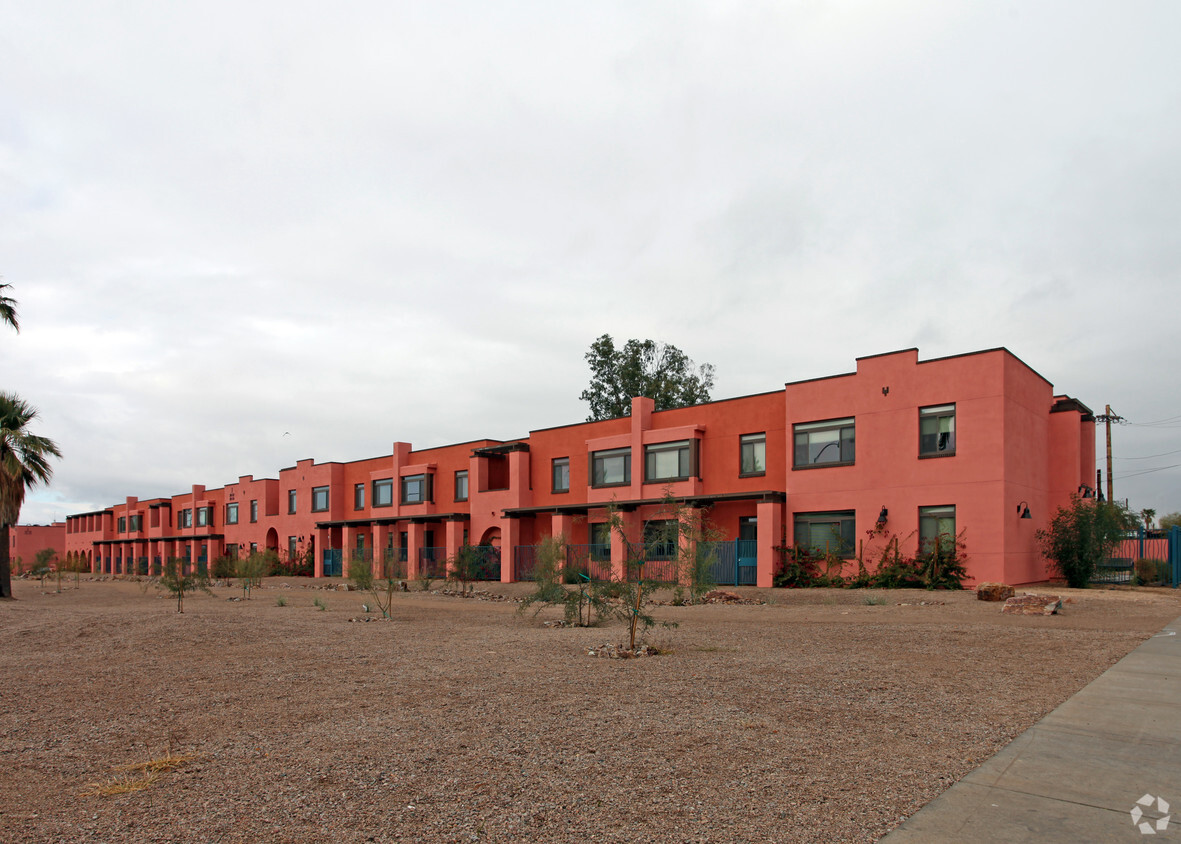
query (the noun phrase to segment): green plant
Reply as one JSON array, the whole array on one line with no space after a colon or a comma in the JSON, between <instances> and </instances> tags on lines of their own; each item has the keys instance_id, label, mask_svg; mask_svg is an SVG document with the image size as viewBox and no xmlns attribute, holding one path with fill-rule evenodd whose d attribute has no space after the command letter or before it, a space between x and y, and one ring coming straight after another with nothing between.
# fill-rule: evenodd
<instances>
[{"instance_id":1,"label":"green plant","mask_svg":"<svg viewBox=\"0 0 1181 844\"><path fill-rule=\"evenodd\" d=\"M887 599L881 596L871 595L867 595L864 600L865 605L870 606L877 606L884 605L888 603Z\"/></svg>"},{"instance_id":2,"label":"green plant","mask_svg":"<svg viewBox=\"0 0 1181 844\"><path fill-rule=\"evenodd\" d=\"M1169 563L1165 560L1150 558L1144 558L1135 560L1134 565L1133 585L1145 586L1152 585L1164 585L1169 578Z\"/></svg>"},{"instance_id":3,"label":"green plant","mask_svg":"<svg viewBox=\"0 0 1181 844\"><path fill-rule=\"evenodd\" d=\"M276 601L276 606L283 607L287 606L287 600L285 596L279 595Z\"/></svg>"},{"instance_id":4,"label":"green plant","mask_svg":"<svg viewBox=\"0 0 1181 844\"><path fill-rule=\"evenodd\" d=\"M420 591L426 592L429 591L434 579L434 577L428 572L424 566L420 568L415 579L416 583L419 585Z\"/></svg>"},{"instance_id":5,"label":"green plant","mask_svg":"<svg viewBox=\"0 0 1181 844\"><path fill-rule=\"evenodd\" d=\"M586 421L594 421L630 415L632 396L645 396L653 399L656 411L709 402L713 385L714 365L706 363L698 367L676 346L649 340L629 339L623 348L617 349L610 335L604 334L594 341L585 356L591 371L590 385L578 398L589 403L590 413Z\"/></svg>"},{"instance_id":6,"label":"green plant","mask_svg":"<svg viewBox=\"0 0 1181 844\"><path fill-rule=\"evenodd\" d=\"M456 552L446 563L446 570L450 578L456 582L461 596L467 594L474 589L473 581L479 578L483 572L487 552L477 546L465 545L459 548Z\"/></svg>"},{"instance_id":7,"label":"green plant","mask_svg":"<svg viewBox=\"0 0 1181 844\"><path fill-rule=\"evenodd\" d=\"M236 576L238 560L235 557L227 555L222 555L215 558L212 569L212 576L215 580L222 581L228 586L230 581Z\"/></svg>"},{"instance_id":8,"label":"green plant","mask_svg":"<svg viewBox=\"0 0 1181 844\"><path fill-rule=\"evenodd\" d=\"M399 586L398 580L395 576L398 570L395 564L389 561L389 554L385 554L382 562L377 564L380 576L375 574L373 565L366 561L354 559L349 566L349 577L358 590L370 593L384 618L391 618L393 597ZM369 611L367 605L365 611Z\"/></svg>"},{"instance_id":9,"label":"green plant","mask_svg":"<svg viewBox=\"0 0 1181 844\"><path fill-rule=\"evenodd\" d=\"M238 578L243 591L243 597L249 601L251 589L260 587L263 579L271 570L277 559L277 553L269 549L262 552L255 552L234 561L234 575Z\"/></svg>"},{"instance_id":10,"label":"green plant","mask_svg":"<svg viewBox=\"0 0 1181 844\"><path fill-rule=\"evenodd\" d=\"M1121 503L1080 498L1077 494L1072 494L1069 505L1058 508L1048 528L1037 531L1036 535L1044 556L1057 574L1065 579L1071 588L1086 588L1101 562L1108 559L1125 532L1136 529L1141 520Z\"/></svg>"},{"instance_id":11,"label":"green plant","mask_svg":"<svg viewBox=\"0 0 1181 844\"><path fill-rule=\"evenodd\" d=\"M177 599L177 613L183 613L183 602L185 594L199 590L212 594L208 584L208 578L199 571L192 573L186 573L186 569L181 560L175 557L170 557L164 564L163 572L156 587L165 589Z\"/></svg>"},{"instance_id":12,"label":"green plant","mask_svg":"<svg viewBox=\"0 0 1181 844\"><path fill-rule=\"evenodd\" d=\"M327 607L320 597L316 596L313 601L313 605L321 611L326 611Z\"/></svg>"}]
</instances>

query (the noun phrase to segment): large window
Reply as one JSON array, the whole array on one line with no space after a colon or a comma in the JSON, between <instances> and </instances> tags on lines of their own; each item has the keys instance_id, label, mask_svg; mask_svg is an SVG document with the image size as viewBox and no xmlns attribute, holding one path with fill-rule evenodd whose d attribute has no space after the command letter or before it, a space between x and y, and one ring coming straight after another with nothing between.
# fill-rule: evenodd
<instances>
[{"instance_id":1,"label":"large window","mask_svg":"<svg viewBox=\"0 0 1181 844\"><path fill-rule=\"evenodd\" d=\"M294 514L297 512L297 491L293 489L288 491L288 514Z\"/></svg>"},{"instance_id":2,"label":"large window","mask_svg":"<svg viewBox=\"0 0 1181 844\"><path fill-rule=\"evenodd\" d=\"M764 475L766 471L766 433L747 434L740 437L740 476L747 476Z\"/></svg>"},{"instance_id":3,"label":"large window","mask_svg":"<svg viewBox=\"0 0 1181 844\"><path fill-rule=\"evenodd\" d=\"M695 441L684 440L644 446L645 462L645 483L686 480L694 473L693 456Z\"/></svg>"},{"instance_id":4,"label":"large window","mask_svg":"<svg viewBox=\"0 0 1181 844\"><path fill-rule=\"evenodd\" d=\"M922 457L955 455L955 404L937 406L920 408L919 413L919 422L920 434L919 453Z\"/></svg>"},{"instance_id":5,"label":"large window","mask_svg":"<svg viewBox=\"0 0 1181 844\"><path fill-rule=\"evenodd\" d=\"M933 507L920 507L919 512L919 533L920 551L930 551L937 541L943 550L954 550L956 532L955 511L955 506L935 506Z\"/></svg>"},{"instance_id":6,"label":"large window","mask_svg":"<svg viewBox=\"0 0 1181 844\"><path fill-rule=\"evenodd\" d=\"M646 559L653 561L658 560L670 560L675 559L679 542L679 528L677 519L651 520L644 525L644 542L646 554Z\"/></svg>"},{"instance_id":7,"label":"large window","mask_svg":"<svg viewBox=\"0 0 1181 844\"><path fill-rule=\"evenodd\" d=\"M213 525L213 508L210 506L205 507L197 508L196 514L197 516L197 525L200 527L208 527Z\"/></svg>"},{"instance_id":8,"label":"large window","mask_svg":"<svg viewBox=\"0 0 1181 844\"><path fill-rule=\"evenodd\" d=\"M401 504L414 504L427 502L431 500L431 476L426 473L401 477Z\"/></svg>"},{"instance_id":9,"label":"large window","mask_svg":"<svg viewBox=\"0 0 1181 844\"><path fill-rule=\"evenodd\" d=\"M126 517L119 517L117 523L117 533L125 533L127 530L127 521Z\"/></svg>"},{"instance_id":10,"label":"large window","mask_svg":"<svg viewBox=\"0 0 1181 844\"><path fill-rule=\"evenodd\" d=\"M296 560L298 553L298 538L295 536L288 536L288 559L291 563Z\"/></svg>"},{"instance_id":11,"label":"large window","mask_svg":"<svg viewBox=\"0 0 1181 844\"><path fill-rule=\"evenodd\" d=\"M592 559L601 560L610 559L610 552L611 540L609 523L603 522L589 524L588 536L590 547L589 551Z\"/></svg>"},{"instance_id":12,"label":"large window","mask_svg":"<svg viewBox=\"0 0 1181 844\"><path fill-rule=\"evenodd\" d=\"M629 484L631 480L631 455L630 448L623 448L596 452L591 453L591 475L593 487L615 486Z\"/></svg>"},{"instance_id":13,"label":"large window","mask_svg":"<svg viewBox=\"0 0 1181 844\"><path fill-rule=\"evenodd\" d=\"M185 528L191 528L193 523L193 513L192 509L187 508L179 511L178 516L178 527Z\"/></svg>"},{"instance_id":14,"label":"large window","mask_svg":"<svg viewBox=\"0 0 1181 844\"><path fill-rule=\"evenodd\" d=\"M250 500L250 522L254 523L258 521L258 515L259 509L257 500Z\"/></svg>"},{"instance_id":15,"label":"large window","mask_svg":"<svg viewBox=\"0 0 1181 844\"><path fill-rule=\"evenodd\" d=\"M455 471L455 501L466 501L468 498L468 470Z\"/></svg>"},{"instance_id":16,"label":"large window","mask_svg":"<svg viewBox=\"0 0 1181 844\"><path fill-rule=\"evenodd\" d=\"M393 484L392 479L382 479L373 481L373 507L387 507L392 506L393 502L392 492Z\"/></svg>"},{"instance_id":17,"label":"large window","mask_svg":"<svg viewBox=\"0 0 1181 844\"><path fill-rule=\"evenodd\" d=\"M225 523L228 525L237 524L239 520L239 505L236 503L229 503L226 505L225 516Z\"/></svg>"},{"instance_id":18,"label":"large window","mask_svg":"<svg viewBox=\"0 0 1181 844\"><path fill-rule=\"evenodd\" d=\"M832 554L843 557L852 556L855 550L855 515L853 511L841 512L801 513L795 514L794 531L795 547L800 551L806 551L815 555Z\"/></svg>"},{"instance_id":19,"label":"large window","mask_svg":"<svg viewBox=\"0 0 1181 844\"><path fill-rule=\"evenodd\" d=\"M312 488L312 512L321 512L329 510L330 500L329 486L321 486Z\"/></svg>"},{"instance_id":20,"label":"large window","mask_svg":"<svg viewBox=\"0 0 1181 844\"><path fill-rule=\"evenodd\" d=\"M794 467L799 468L815 466L840 465L853 464L855 457L854 419L847 418L794 425Z\"/></svg>"},{"instance_id":21,"label":"large window","mask_svg":"<svg viewBox=\"0 0 1181 844\"><path fill-rule=\"evenodd\" d=\"M354 510L363 510L365 506L365 483L357 483L354 487Z\"/></svg>"},{"instance_id":22,"label":"large window","mask_svg":"<svg viewBox=\"0 0 1181 844\"><path fill-rule=\"evenodd\" d=\"M137 514L128 517L128 528L129 532L138 532L142 530L142 516Z\"/></svg>"},{"instance_id":23,"label":"large window","mask_svg":"<svg viewBox=\"0 0 1181 844\"><path fill-rule=\"evenodd\" d=\"M560 458L556 458L552 460L552 492L568 492L570 488L570 464L568 456Z\"/></svg>"}]
</instances>

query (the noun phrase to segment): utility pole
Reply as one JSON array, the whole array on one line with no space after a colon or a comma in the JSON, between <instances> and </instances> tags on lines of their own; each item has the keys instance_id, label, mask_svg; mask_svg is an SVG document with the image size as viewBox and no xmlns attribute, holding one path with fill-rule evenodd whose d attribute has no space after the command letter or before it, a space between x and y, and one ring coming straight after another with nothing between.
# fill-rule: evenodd
<instances>
[{"instance_id":1,"label":"utility pole","mask_svg":"<svg viewBox=\"0 0 1181 844\"><path fill-rule=\"evenodd\" d=\"M1104 421L1106 428L1106 456L1107 478L1106 493L1107 491L1107 501L1114 502L1113 493L1112 467L1111 426L1112 421L1124 421L1122 417L1114 413L1109 404L1107 404L1103 415L1096 417L1098 421Z\"/></svg>"}]
</instances>

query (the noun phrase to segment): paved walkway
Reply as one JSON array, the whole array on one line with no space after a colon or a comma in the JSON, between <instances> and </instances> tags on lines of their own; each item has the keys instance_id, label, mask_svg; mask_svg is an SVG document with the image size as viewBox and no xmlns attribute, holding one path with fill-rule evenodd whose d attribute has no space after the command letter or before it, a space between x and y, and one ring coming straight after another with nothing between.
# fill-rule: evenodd
<instances>
[{"instance_id":1,"label":"paved walkway","mask_svg":"<svg viewBox=\"0 0 1181 844\"><path fill-rule=\"evenodd\" d=\"M914 842L1137 842L1181 842L1181 617L1141 645L882 840L883 844L910 844ZM1153 832L1147 835L1134 823L1130 812L1140 799L1149 794L1167 802L1171 819L1161 832L1155 828L1162 815L1156 800L1142 807L1141 823L1151 823Z\"/></svg>"}]
</instances>

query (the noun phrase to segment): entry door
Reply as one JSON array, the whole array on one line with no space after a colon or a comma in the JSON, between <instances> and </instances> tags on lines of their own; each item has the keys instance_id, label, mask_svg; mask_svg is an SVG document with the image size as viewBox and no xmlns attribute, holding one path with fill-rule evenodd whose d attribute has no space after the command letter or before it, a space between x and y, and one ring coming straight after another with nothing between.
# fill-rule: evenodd
<instances>
[{"instance_id":1,"label":"entry door","mask_svg":"<svg viewBox=\"0 0 1181 844\"><path fill-rule=\"evenodd\" d=\"M742 517L739 521L739 537L737 543L737 585L757 585L757 517Z\"/></svg>"}]
</instances>

